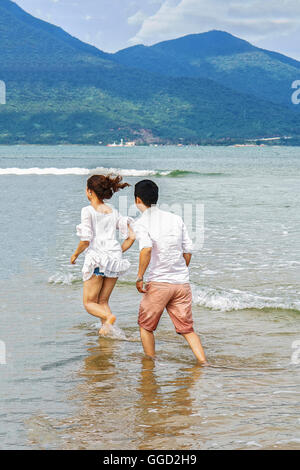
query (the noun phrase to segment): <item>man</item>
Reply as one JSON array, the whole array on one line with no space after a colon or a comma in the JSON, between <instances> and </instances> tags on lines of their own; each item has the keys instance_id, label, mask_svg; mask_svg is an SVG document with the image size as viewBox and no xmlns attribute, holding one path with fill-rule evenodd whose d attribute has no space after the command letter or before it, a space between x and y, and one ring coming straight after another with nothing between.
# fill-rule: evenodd
<instances>
[{"instance_id":1,"label":"man","mask_svg":"<svg viewBox=\"0 0 300 470\"><path fill-rule=\"evenodd\" d=\"M138 277L136 283L137 290L143 294L139 312L139 322L141 338L145 354L153 358L155 357L155 343L154 334L164 309L166 308L173 322L177 333L182 335L187 341L200 364L207 365L206 357L199 338L193 329L192 306L192 294L189 279L189 266L192 254L192 244L182 218L172 213L160 210L157 206L159 188L153 181L144 180L137 183L135 187L135 202L142 215L134 225L134 232L139 243L140 253ZM148 277L145 289L144 288L144 275L148 268Z\"/></svg>"}]
</instances>

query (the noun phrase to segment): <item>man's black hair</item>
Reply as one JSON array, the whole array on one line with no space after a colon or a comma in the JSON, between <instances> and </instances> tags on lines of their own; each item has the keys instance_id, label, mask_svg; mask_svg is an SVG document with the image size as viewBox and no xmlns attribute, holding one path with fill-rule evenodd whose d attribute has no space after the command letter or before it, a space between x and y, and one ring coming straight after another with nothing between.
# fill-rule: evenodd
<instances>
[{"instance_id":1,"label":"man's black hair","mask_svg":"<svg viewBox=\"0 0 300 470\"><path fill-rule=\"evenodd\" d=\"M142 201L147 207L151 207L153 205L157 204L159 192L159 188L158 187L153 181L149 180L142 180L135 185L135 198L139 197Z\"/></svg>"}]
</instances>

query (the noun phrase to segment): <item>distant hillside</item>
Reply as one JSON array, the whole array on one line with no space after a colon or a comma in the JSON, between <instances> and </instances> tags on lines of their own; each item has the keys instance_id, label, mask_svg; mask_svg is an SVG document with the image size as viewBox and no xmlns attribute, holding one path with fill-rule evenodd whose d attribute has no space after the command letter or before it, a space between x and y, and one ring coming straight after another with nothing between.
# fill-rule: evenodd
<instances>
[{"instance_id":1,"label":"distant hillside","mask_svg":"<svg viewBox=\"0 0 300 470\"><path fill-rule=\"evenodd\" d=\"M70 36L60 28L34 18L9 0L0 0L0 80L5 80L7 89L7 105L0 105L0 144L21 143L42 143L46 144L69 143L96 144L100 141L106 143L122 138L134 139L141 143L159 142L166 143L180 142L189 143L230 143L250 138L293 135L300 136L300 116L287 107L254 98L246 94L234 91L210 79L194 77L171 77L134 68L114 62L111 56Z\"/></svg>"},{"instance_id":2,"label":"distant hillside","mask_svg":"<svg viewBox=\"0 0 300 470\"><path fill-rule=\"evenodd\" d=\"M44 21L38 19L25 12L16 4L9 0L0 0L0 37L1 41L0 46L1 67L7 67L17 65L19 69L23 66L33 68L45 64L54 63L58 60L57 65L61 63L70 62L77 63L81 60L85 62L87 56L90 56L90 60L105 59L109 56L96 48L84 43L68 34L60 28Z\"/></svg>"},{"instance_id":3,"label":"distant hillside","mask_svg":"<svg viewBox=\"0 0 300 470\"><path fill-rule=\"evenodd\" d=\"M223 31L211 31L206 33L190 35L178 39L162 42L149 47L143 46L134 46L112 55L112 59L121 64L174 77L199 77L211 79L236 91L249 94L275 103L284 104L288 106L291 104L291 84L300 74L300 62L277 53L257 48L247 42Z\"/></svg>"}]
</instances>

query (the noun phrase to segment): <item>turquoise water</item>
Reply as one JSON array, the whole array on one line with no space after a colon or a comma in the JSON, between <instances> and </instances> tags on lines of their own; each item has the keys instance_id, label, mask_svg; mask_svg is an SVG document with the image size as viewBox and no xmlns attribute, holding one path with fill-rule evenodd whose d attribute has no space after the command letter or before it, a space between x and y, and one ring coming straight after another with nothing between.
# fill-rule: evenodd
<instances>
[{"instance_id":1,"label":"turquoise water","mask_svg":"<svg viewBox=\"0 0 300 470\"><path fill-rule=\"evenodd\" d=\"M0 266L0 340L6 345L6 365L0 363L0 448L108 448L117 449L156 448L160 449L213 448L300 448L299 366L292 361L294 341L300 341L300 228L299 205L300 150L296 148L137 147L132 149L72 146L60 147L19 146L0 148L0 164L2 259ZM74 232L85 200L85 183L88 175L96 169L100 172L116 169L132 185L141 178L150 177L160 185L161 203L204 207L204 245L195 252L191 268L195 323L213 368L203 370L196 367L188 347L174 332L166 314L157 333L158 362L154 364L143 358L136 325L139 297L134 285L137 269L137 247L128 253L132 268L126 277L121 278L113 294L111 305L119 320L111 338L104 339L97 336L97 323L82 307L81 260L76 267L69 266L69 259L78 241ZM133 203L133 187L120 193L128 198L128 209ZM119 195L112 202L119 207Z\"/></svg>"}]
</instances>

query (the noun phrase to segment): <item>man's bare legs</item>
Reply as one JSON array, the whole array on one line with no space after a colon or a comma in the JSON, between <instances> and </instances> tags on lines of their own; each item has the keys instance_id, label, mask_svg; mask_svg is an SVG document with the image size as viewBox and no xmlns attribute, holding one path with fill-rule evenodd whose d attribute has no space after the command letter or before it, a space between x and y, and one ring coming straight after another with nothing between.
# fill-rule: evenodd
<instances>
[{"instance_id":1,"label":"man's bare legs","mask_svg":"<svg viewBox=\"0 0 300 470\"><path fill-rule=\"evenodd\" d=\"M196 358L201 365L208 365L206 358L199 336L194 332L182 335L186 340L191 348ZM141 327L140 328L140 333L145 355L154 359L155 357L155 342L154 333L148 331Z\"/></svg>"},{"instance_id":2,"label":"man's bare legs","mask_svg":"<svg viewBox=\"0 0 300 470\"><path fill-rule=\"evenodd\" d=\"M208 365L204 351L199 337L195 332L190 333L181 335L185 338L192 350L199 363L202 365Z\"/></svg>"},{"instance_id":3,"label":"man's bare legs","mask_svg":"<svg viewBox=\"0 0 300 470\"><path fill-rule=\"evenodd\" d=\"M153 332L150 332L141 327L140 328L140 334L145 354L145 355L154 359L155 357L155 340Z\"/></svg>"}]
</instances>

